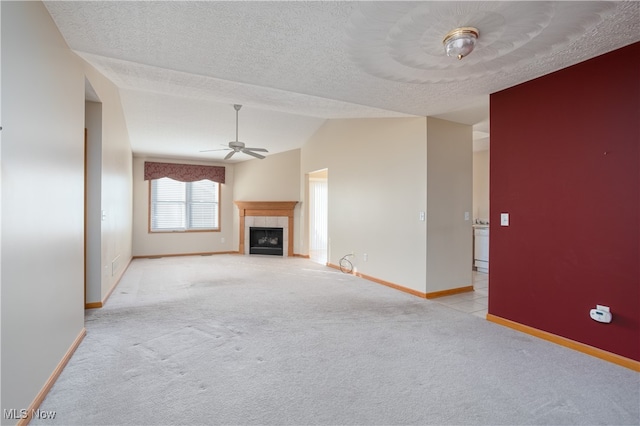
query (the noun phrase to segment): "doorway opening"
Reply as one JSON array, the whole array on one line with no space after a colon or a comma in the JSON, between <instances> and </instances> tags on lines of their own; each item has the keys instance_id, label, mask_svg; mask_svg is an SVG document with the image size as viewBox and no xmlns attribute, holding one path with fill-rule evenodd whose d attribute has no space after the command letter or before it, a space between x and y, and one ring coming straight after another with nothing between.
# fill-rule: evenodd
<instances>
[{"instance_id":1,"label":"doorway opening","mask_svg":"<svg viewBox=\"0 0 640 426\"><path fill-rule=\"evenodd\" d=\"M328 169L324 169L309 173L308 177L309 211L309 255L310 259L318 263L326 264L328 261Z\"/></svg>"},{"instance_id":2,"label":"doorway opening","mask_svg":"<svg viewBox=\"0 0 640 426\"><path fill-rule=\"evenodd\" d=\"M85 269L84 308L91 308L102 307L102 300L101 279L102 275L101 260L102 256L101 251L102 216L101 203L102 145L102 104L89 81L85 78L85 187L84 201L85 227L84 243Z\"/></svg>"}]
</instances>

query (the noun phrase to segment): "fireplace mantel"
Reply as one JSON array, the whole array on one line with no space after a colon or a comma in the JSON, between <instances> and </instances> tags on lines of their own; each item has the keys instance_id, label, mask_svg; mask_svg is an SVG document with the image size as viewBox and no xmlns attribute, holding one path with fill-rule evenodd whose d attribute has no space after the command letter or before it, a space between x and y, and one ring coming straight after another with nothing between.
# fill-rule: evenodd
<instances>
[{"instance_id":1,"label":"fireplace mantel","mask_svg":"<svg viewBox=\"0 0 640 426\"><path fill-rule=\"evenodd\" d=\"M281 216L288 217L288 256L293 256L293 228L294 230L293 220L294 208L298 201L234 201L239 210L240 221L239 228L240 233L239 238L239 253L245 254L245 216L258 216L277 217Z\"/></svg>"}]
</instances>

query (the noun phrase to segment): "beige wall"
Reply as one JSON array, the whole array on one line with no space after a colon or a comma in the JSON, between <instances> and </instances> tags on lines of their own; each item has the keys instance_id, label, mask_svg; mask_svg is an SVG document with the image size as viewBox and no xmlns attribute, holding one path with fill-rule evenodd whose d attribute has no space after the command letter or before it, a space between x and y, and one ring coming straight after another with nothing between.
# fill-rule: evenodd
<instances>
[{"instance_id":1,"label":"beige wall","mask_svg":"<svg viewBox=\"0 0 640 426\"><path fill-rule=\"evenodd\" d=\"M300 189L300 150L298 149L268 156L262 160L253 159L235 164L234 199L240 201L298 201Z\"/></svg>"},{"instance_id":2,"label":"beige wall","mask_svg":"<svg viewBox=\"0 0 640 426\"><path fill-rule=\"evenodd\" d=\"M301 164L301 182L306 174L324 168L328 169L328 202L329 262L336 265L344 255L355 252L353 262L358 272L400 285L421 292L425 292L426 223L419 220L419 211L426 211L426 118L328 120L302 149ZM301 197L304 197L305 188L301 188ZM368 259L364 260L365 252Z\"/></svg>"},{"instance_id":3,"label":"beige wall","mask_svg":"<svg viewBox=\"0 0 640 426\"><path fill-rule=\"evenodd\" d=\"M2 2L2 106L4 110L2 125L2 334L2 409L27 409L35 399L84 327L84 129L86 124L92 126L93 137L101 139L100 151L96 155L97 161L88 166L97 176L88 188L100 192L98 211L102 208L107 214L104 221L98 219L99 233L94 250L87 252L88 260L97 266L98 282L90 289L92 298L99 301L116 282L131 257L132 196L131 181L131 150L118 93L114 85L69 50L41 2ZM101 104L85 103L85 77L90 81L101 100ZM119 260L112 273L112 259ZM12 424L14 420L3 420L2 424ZM105 275L100 279L100 268Z\"/></svg>"},{"instance_id":4,"label":"beige wall","mask_svg":"<svg viewBox=\"0 0 640 426\"><path fill-rule=\"evenodd\" d=\"M141 157L133 157L133 255L142 256L181 254L237 251L238 245L234 243L234 236L237 228L234 224L234 215L238 214L233 203L234 179L234 165L223 164ZM149 197L149 181L144 180L144 161L153 161L193 164L217 165L226 167L226 183L221 185L220 232L158 233L148 233Z\"/></svg>"},{"instance_id":5,"label":"beige wall","mask_svg":"<svg viewBox=\"0 0 640 426\"><path fill-rule=\"evenodd\" d=\"M84 77L81 62L67 47L44 6L39 2L1 2L2 98L2 220L1 377L2 409L27 409L84 327L83 269ZM14 424L15 420L3 420L1 424Z\"/></svg>"},{"instance_id":6,"label":"beige wall","mask_svg":"<svg viewBox=\"0 0 640 426\"><path fill-rule=\"evenodd\" d=\"M488 222L489 214L489 150L485 150L481 151L473 152L473 218Z\"/></svg>"},{"instance_id":7,"label":"beige wall","mask_svg":"<svg viewBox=\"0 0 640 426\"><path fill-rule=\"evenodd\" d=\"M360 119L327 121L302 149L301 178L316 170L327 168L329 177L329 262L336 265L345 254L356 253L351 259L358 272L424 293L472 285L472 127L433 118L407 118L403 119ZM420 221L420 212L426 212L426 221ZM301 198L307 193L302 187Z\"/></svg>"},{"instance_id":8,"label":"beige wall","mask_svg":"<svg viewBox=\"0 0 640 426\"><path fill-rule=\"evenodd\" d=\"M262 160L249 160L235 164L234 195L234 201L300 201L300 149L270 155ZM294 254L301 254L302 235L300 230L301 212L302 203L298 203L294 210ZM239 222L238 209L234 206L234 246L236 250L239 246Z\"/></svg>"},{"instance_id":9,"label":"beige wall","mask_svg":"<svg viewBox=\"0 0 640 426\"><path fill-rule=\"evenodd\" d=\"M472 285L472 130L471 126L429 117L427 123L427 293Z\"/></svg>"}]
</instances>

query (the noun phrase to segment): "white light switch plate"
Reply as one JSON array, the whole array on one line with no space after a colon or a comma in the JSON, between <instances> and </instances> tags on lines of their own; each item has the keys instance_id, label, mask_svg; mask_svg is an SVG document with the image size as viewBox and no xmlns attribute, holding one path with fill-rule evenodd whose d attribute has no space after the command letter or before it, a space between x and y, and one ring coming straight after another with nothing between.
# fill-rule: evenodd
<instances>
[{"instance_id":1,"label":"white light switch plate","mask_svg":"<svg viewBox=\"0 0 640 426\"><path fill-rule=\"evenodd\" d=\"M509 214L507 213L501 213L500 220L500 222L501 226L509 226Z\"/></svg>"}]
</instances>

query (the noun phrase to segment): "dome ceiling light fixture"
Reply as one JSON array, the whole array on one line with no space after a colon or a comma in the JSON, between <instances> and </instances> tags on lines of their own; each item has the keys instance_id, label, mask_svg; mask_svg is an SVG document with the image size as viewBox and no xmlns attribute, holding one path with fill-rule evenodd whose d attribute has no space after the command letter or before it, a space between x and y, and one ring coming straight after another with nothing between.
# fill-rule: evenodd
<instances>
[{"instance_id":1,"label":"dome ceiling light fixture","mask_svg":"<svg viewBox=\"0 0 640 426\"><path fill-rule=\"evenodd\" d=\"M633 25L616 28L613 23L629 19L630 12L620 5L633 2L589 1L582 2L564 1L397 1L392 2L360 1L354 11L345 38L350 57L359 69L371 76L400 83L419 84L453 83L473 84L475 92L479 93L478 85L492 93L494 83L505 73L521 72L542 75L562 62L568 65L575 59L575 49L579 39L598 33L608 35L597 43L593 42L581 47L580 57L597 56L596 51L606 44L612 46L633 33ZM443 40L449 31L460 27L474 27L478 35L474 52L462 60L447 57ZM439 95L449 98L452 92L442 90ZM461 93L469 86L460 86ZM44 2L51 5L59 2ZM432 89L424 87L425 92Z\"/></svg>"},{"instance_id":2,"label":"dome ceiling light fixture","mask_svg":"<svg viewBox=\"0 0 640 426\"><path fill-rule=\"evenodd\" d=\"M473 27L461 27L453 30L446 34L443 40L446 56L455 57L459 60L469 55L473 50L476 44L476 42L479 36L479 30Z\"/></svg>"}]
</instances>

